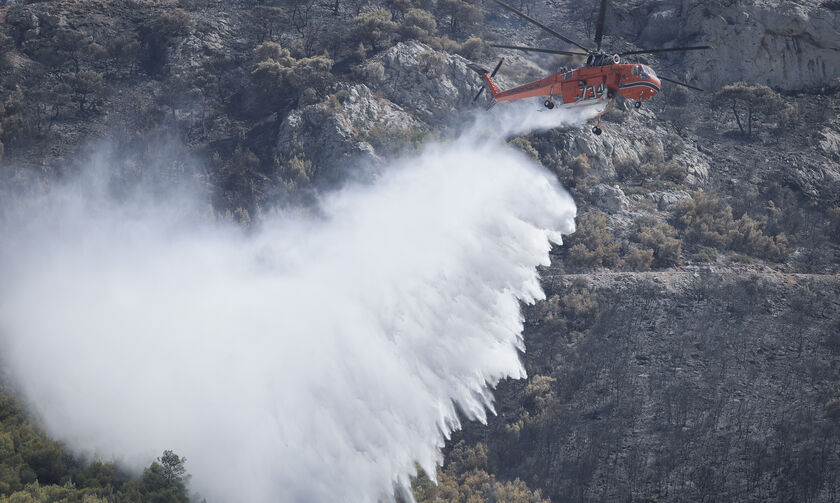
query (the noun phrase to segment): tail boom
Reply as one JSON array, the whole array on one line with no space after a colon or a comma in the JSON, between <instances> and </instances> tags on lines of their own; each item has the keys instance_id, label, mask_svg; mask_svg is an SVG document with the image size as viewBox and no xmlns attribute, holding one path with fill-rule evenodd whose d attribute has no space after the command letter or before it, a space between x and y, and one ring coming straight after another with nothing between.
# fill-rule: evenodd
<instances>
[{"instance_id":1,"label":"tail boom","mask_svg":"<svg viewBox=\"0 0 840 503\"><path fill-rule=\"evenodd\" d=\"M503 63L504 59L502 58L491 73L487 70L473 63L468 64L468 67L477 73L485 83L487 88L489 89L493 98L495 99L502 93L492 79L499 70ZM479 91L474 100L478 98L482 91Z\"/></svg>"},{"instance_id":2,"label":"tail boom","mask_svg":"<svg viewBox=\"0 0 840 503\"><path fill-rule=\"evenodd\" d=\"M482 75L482 79L485 83L493 98L496 99L501 94L500 90L493 80L489 73L485 73Z\"/></svg>"}]
</instances>

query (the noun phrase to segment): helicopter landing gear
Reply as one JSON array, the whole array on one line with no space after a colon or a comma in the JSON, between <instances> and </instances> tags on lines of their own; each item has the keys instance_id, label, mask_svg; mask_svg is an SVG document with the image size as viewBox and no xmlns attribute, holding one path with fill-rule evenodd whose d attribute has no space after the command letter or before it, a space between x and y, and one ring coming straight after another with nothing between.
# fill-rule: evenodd
<instances>
[{"instance_id":1,"label":"helicopter landing gear","mask_svg":"<svg viewBox=\"0 0 840 503\"><path fill-rule=\"evenodd\" d=\"M598 115L596 124L595 125L592 129L593 134L597 135L595 136L600 136L602 133L602 129L599 127L601 122L601 115L605 112L600 112L602 113Z\"/></svg>"},{"instance_id":2,"label":"helicopter landing gear","mask_svg":"<svg viewBox=\"0 0 840 503\"><path fill-rule=\"evenodd\" d=\"M638 101L634 103L634 108L639 109L640 109L642 105L641 101Z\"/></svg>"},{"instance_id":3,"label":"helicopter landing gear","mask_svg":"<svg viewBox=\"0 0 840 503\"><path fill-rule=\"evenodd\" d=\"M546 108L550 110L554 108L555 106L554 102L551 100L545 100L544 105Z\"/></svg>"}]
</instances>

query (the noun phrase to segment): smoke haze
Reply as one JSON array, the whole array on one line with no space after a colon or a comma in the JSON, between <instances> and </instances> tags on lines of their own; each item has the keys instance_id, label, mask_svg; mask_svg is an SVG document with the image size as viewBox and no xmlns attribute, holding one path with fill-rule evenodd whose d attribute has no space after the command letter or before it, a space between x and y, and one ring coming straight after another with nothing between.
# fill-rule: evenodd
<instances>
[{"instance_id":1,"label":"smoke haze","mask_svg":"<svg viewBox=\"0 0 840 503\"><path fill-rule=\"evenodd\" d=\"M53 435L78 450L118 461L139 470L167 448L187 457L192 489L212 501L369 501L390 498L395 487L407 485L417 462L432 475L446 436L459 426L456 408L472 419L484 420L492 405L491 389L503 378L526 376L517 351L522 349L520 303L543 298L535 266L548 264L549 243L574 230L575 204L552 176L503 143L504 136L583 119L565 112L534 113L535 104L503 107L482 115L458 140L429 146L413 158L398 161L372 184L356 184L324 197L321 217L270 216L251 235L207 216L205 200L184 190L153 197L140 188L115 200L102 180L112 168L94 160L87 175L40 195L5 203L2 213L0 255L0 355L22 393Z\"/></svg>"}]
</instances>

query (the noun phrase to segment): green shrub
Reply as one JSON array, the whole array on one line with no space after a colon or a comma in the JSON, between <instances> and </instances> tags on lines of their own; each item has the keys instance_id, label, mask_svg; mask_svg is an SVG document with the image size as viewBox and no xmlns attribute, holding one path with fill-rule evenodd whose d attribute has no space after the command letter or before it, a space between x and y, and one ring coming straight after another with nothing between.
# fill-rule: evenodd
<instances>
[{"instance_id":1,"label":"green shrub","mask_svg":"<svg viewBox=\"0 0 840 503\"><path fill-rule=\"evenodd\" d=\"M703 262L708 263L717 261L717 251L715 248L704 246L691 256L691 260L695 262Z\"/></svg>"},{"instance_id":2,"label":"green shrub","mask_svg":"<svg viewBox=\"0 0 840 503\"><path fill-rule=\"evenodd\" d=\"M263 111L268 111L284 102L294 105L302 98L303 104L309 104L317 101L317 95L328 87L333 78L331 71L334 62L326 56L319 56L297 59L291 56L290 51L273 42L267 42L259 45L254 52L256 63L251 72L251 78L261 102Z\"/></svg>"},{"instance_id":3,"label":"green shrub","mask_svg":"<svg viewBox=\"0 0 840 503\"><path fill-rule=\"evenodd\" d=\"M151 470L157 470L160 476L155 484L147 484L145 474L141 482L128 480L128 476L123 473L118 474L114 465L96 461L85 465L65 451L63 445L46 437L43 432L32 423L18 400L0 391L0 503L35 502L70 502L93 503L117 502L134 503L150 501L161 501L184 502L188 501L184 482L189 478L183 466L185 460L168 451L147 469L147 473Z\"/></svg>"},{"instance_id":4,"label":"green shrub","mask_svg":"<svg viewBox=\"0 0 840 503\"><path fill-rule=\"evenodd\" d=\"M479 37L472 37L468 39L458 48L457 53L468 59L475 60L481 59L487 53L487 46Z\"/></svg>"},{"instance_id":5,"label":"green shrub","mask_svg":"<svg viewBox=\"0 0 840 503\"><path fill-rule=\"evenodd\" d=\"M353 41L360 41L371 48L375 53L390 46L394 39L398 26L392 19L391 13L384 9L380 9L375 11L363 13L358 16L354 19Z\"/></svg>"},{"instance_id":6,"label":"green shrub","mask_svg":"<svg viewBox=\"0 0 840 503\"><path fill-rule=\"evenodd\" d=\"M607 220L604 215L596 213L589 213L579 219L576 232L569 237L565 247L566 253L564 264L573 269L585 269L599 266L612 267L618 263L620 244L607 229Z\"/></svg>"},{"instance_id":7,"label":"green shrub","mask_svg":"<svg viewBox=\"0 0 840 503\"><path fill-rule=\"evenodd\" d=\"M461 44L445 36L440 37L436 37L429 41L429 45L436 50L445 52L450 53L456 53L461 49Z\"/></svg>"},{"instance_id":8,"label":"green shrub","mask_svg":"<svg viewBox=\"0 0 840 503\"><path fill-rule=\"evenodd\" d=\"M599 304L587 287L580 287L569 293L562 296L558 306L562 314L566 319L569 329L573 331L584 331L590 327L594 322L599 309Z\"/></svg>"},{"instance_id":9,"label":"green shrub","mask_svg":"<svg viewBox=\"0 0 840 503\"><path fill-rule=\"evenodd\" d=\"M754 263L754 260L749 256L745 254L740 253L736 253L731 256L732 261L736 262L737 263L750 264Z\"/></svg>"},{"instance_id":10,"label":"green shrub","mask_svg":"<svg viewBox=\"0 0 840 503\"><path fill-rule=\"evenodd\" d=\"M548 500L543 500L539 491L531 491L524 482L518 479L503 483L496 480L494 475L488 473L490 463L488 449L481 442L469 447L463 440L455 445L447 456L444 467L437 469L437 484L433 483L422 470L418 470L418 475L412 482L413 496L418 503L433 503L456 502L475 503L487 501L495 501L501 503L548 503Z\"/></svg>"},{"instance_id":11,"label":"green shrub","mask_svg":"<svg viewBox=\"0 0 840 503\"><path fill-rule=\"evenodd\" d=\"M399 26L399 32L402 38L407 40L412 39L427 42L437 34L437 25L433 15L423 9L412 8L407 11L402 22Z\"/></svg>"},{"instance_id":12,"label":"green shrub","mask_svg":"<svg viewBox=\"0 0 840 503\"><path fill-rule=\"evenodd\" d=\"M419 148L422 143L429 137L431 133L422 129L410 128L397 128L384 123L379 123L366 132L359 134L359 140L368 142L376 149L379 154L389 155L393 155L401 153L407 150L413 150Z\"/></svg>"},{"instance_id":13,"label":"green shrub","mask_svg":"<svg viewBox=\"0 0 840 503\"><path fill-rule=\"evenodd\" d=\"M436 51L431 50L429 51L424 51L417 56L423 72L425 76L431 79L439 79L443 74L447 60L444 55Z\"/></svg>"},{"instance_id":14,"label":"green shrub","mask_svg":"<svg viewBox=\"0 0 840 503\"><path fill-rule=\"evenodd\" d=\"M624 263L633 271L646 271L650 269L653 262L653 257L654 253L652 249L643 249L633 248L623 256Z\"/></svg>"},{"instance_id":15,"label":"green shrub","mask_svg":"<svg viewBox=\"0 0 840 503\"><path fill-rule=\"evenodd\" d=\"M756 257L774 261L781 262L785 260L789 252L789 247L787 238L785 234L779 234L772 237L764 234L759 223L745 214L742 218L737 221L737 226L732 235L732 241L731 245L732 249L740 251Z\"/></svg>"},{"instance_id":16,"label":"green shrub","mask_svg":"<svg viewBox=\"0 0 840 503\"><path fill-rule=\"evenodd\" d=\"M295 60L291 55L289 50L282 47L279 43L273 42L263 42L254 49L254 57L257 62L262 62L272 60L284 66L289 67L293 65Z\"/></svg>"},{"instance_id":17,"label":"green shrub","mask_svg":"<svg viewBox=\"0 0 840 503\"><path fill-rule=\"evenodd\" d=\"M676 231L672 226L666 223L649 220L640 220L633 239L644 247L652 250L653 264L656 267L672 267L679 263L681 252L681 244Z\"/></svg>"},{"instance_id":18,"label":"green shrub","mask_svg":"<svg viewBox=\"0 0 840 503\"><path fill-rule=\"evenodd\" d=\"M538 415L544 413L551 404L554 398L553 389L553 385L557 380L549 376L539 375L535 375L530 381L525 389L525 396L523 402L526 408L530 409L533 414Z\"/></svg>"},{"instance_id":19,"label":"green shrub","mask_svg":"<svg viewBox=\"0 0 840 503\"><path fill-rule=\"evenodd\" d=\"M72 63L74 74L79 72L83 61L97 60L107 54L106 50L94 42L93 37L81 31L68 28L59 28L48 43L40 47L38 56L41 61L50 66L58 68L63 66L68 62Z\"/></svg>"},{"instance_id":20,"label":"green shrub","mask_svg":"<svg viewBox=\"0 0 840 503\"><path fill-rule=\"evenodd\" d=\"M682 183L687 178L687 171L682 165L677 162L672 160L662 166L659 176L662 180L669 181L676 183Z\"/></svg>"},{"instance_id":21,"label":"green shrub","mask_svg":"<svg viewBox=\"0 0 840 503\"><path fill-rule=\"evenodd\" d=\"M631 164L626 164L616 167L617 173L622 179L628 179L636 177L640 177L647 180L659 180L677 183L683 182L687 175L685 168L674 160L665 163L665 155L662 150L655 146L649 146L642 158L643 162L638 167Z\"/></svg>"},{"instance_id":22,"label":"green shrub","mask_svg":"<svg viewBox=\"0 0 840 503\"><path fill-rule=\"evenodd\" d=\"M385 0L384 5L397 17L404 17L407 12L411 9L415 7L413 0Z\"/></svg>"},{"instance_id":23,"label":"green shrub","mask_svg":"<svg viewBox=\"0 0 840 503\"><path fill-rule=\"evenodd\" d=\"M692 198L683 200L675 207L674 214L675 226L682 231L683 238L690 242L719 249L727 249L731 243L731 235L734 230L734 223L731 207L715 198L708 197L702 193L695 193Z\"/></svg>"},{"instance_id":24,"label":"green shrub","mask_svg":"<svg viewBox=\"0 0 840 503\"><path fill-rule=\"evenodd\" d=\"M626 160L615 160L613 162L618 180L627 183L632 182L634 178L638 177L641 172L641 165L632 160L628 159Z\"/></svg>"},{"instance_id":25,"label":"green shrub","mask_svg":"<svg viewBox=\"0 0 840 503\"><path fill-rule=\"evenodd\" d=\"M527 138L523 137L519 137L511 140L508 143L524 153L529 157L533 159L539 163L540 161L539 153L536 149Z\"/></svg>"},{"instance_id":26,"label":"green shrub","mask_svg":"<svg viewBox=\"0 0 840 503\"><path fill-rule=\"evenodd\" d=\"M349 96L349 91L345 90L341 90L329 96L329 105L334 109L340 109Z\"/></svg>"},{"instance_id":27,"label":"green shrub","mask_svg":"<svg viewBox=\"0 0 840 503\"><path fill-rule=\"evenodd\" d=\"M558 161L554 163L555 171L563 185L571 189L584 189L591 169L589 159L585 154L581 154L567 162Z\"/></svg>"},{"instance_id":28,"label":"green shrub","mask_svg":"<svg viewBox=\"0 0 840 503\"><path fill-rule=\"evenodd\" d=\"M675 224L682 232L683 238L690 242L718 249L726 249L740 252L759 258L780 262L785 260L790 252L787 237L782 233L772 236L765 235L761 224L747 215L735 220L730 206L716 199L707 197L701 193L696 193L693 198L682 201L676 206L674 214Z\"/></svg>"}]
</instances>

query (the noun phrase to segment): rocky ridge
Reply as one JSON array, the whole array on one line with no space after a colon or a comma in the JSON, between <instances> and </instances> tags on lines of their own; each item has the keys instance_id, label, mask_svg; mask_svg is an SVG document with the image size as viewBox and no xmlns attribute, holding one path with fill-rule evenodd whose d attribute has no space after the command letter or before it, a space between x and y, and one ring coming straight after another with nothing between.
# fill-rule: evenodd
<instances>
[{"instance_id":1,"label":"rocky ridge","mask_svg":"<svg viewBox=\"0 0 840 503\"><path fill-rule=\"evenodd\" d=\"M596 137L585 127L534 133L511 142L526 149L574 192L582 217L604 218L605 234L620 240L601 246L625 260L630 246L656 248L683 239L675 263L601 262L573 275L566 247L555 250L543 277L548 300L526 310L527 382L503 382L498 395L500 415L486 427L471 425L461 438L487 444L493 472L508 481L519 477L557 501L603 501L768 500L833 501L839 472L835 449L838 442L837 350L840 249L840 126L834 78L838 77L838 13L816 2L685 2L669 5L617 1L609 32L620 48L713 42L716 52L656 60L671 74L714 87L737 80L766 83L790 93L784 98L800 110L795 126L786 129L771 119L762 119L753 138L740 137L728 111L713 111L711 96L682 96L670 87L638 111L622 102L604 118L604 136ZM196 155L208 160L219 205L274 205L278 186L333 187L365 164L379 169L401 150L449 133L469 107L479 81L464 59L417 41L402 41L373 55L322 90L266 111L255 107L249 78L259 38L250 5L184 4L193 22L166 41L160 67L142 69L151 62L138 57L135 68L115 63L120 58L85 63L111 81L111 91L94 110L73 115L63 110L45 141L10 148L2 169L57 173L84 141L122 130L130 146L149 139L137 130L136 117L160 117L157 127L173 132ZM166 4L114 3L112 17L69 3L26 5L5 18L5 31L20 44L5 53L4 95L33 75L51 84L61 72L49 69L34 48L59 27L101 31L100 45L168 11ZM723 247L704 247L675 232L677 209L706 195L722 200L734 217L752 216L764 232L788 235L791 251L785 260L773 261ZM499 79L518 84L527 75L555 67L558 61L509 57ZM489 14L485 38L515 40L528 31L496 13ZM534 7L559 26L579 25L581 19L541 5ZM289 46L301 38L289 27L273 37ZM664 234L665 238L652 245L639 227ZM485 53L477 63L492 67L498 54ZM207 82L197 93L187 83ZM182 94L170 100L169 88Z\"/></svg>"}]
</instances>

